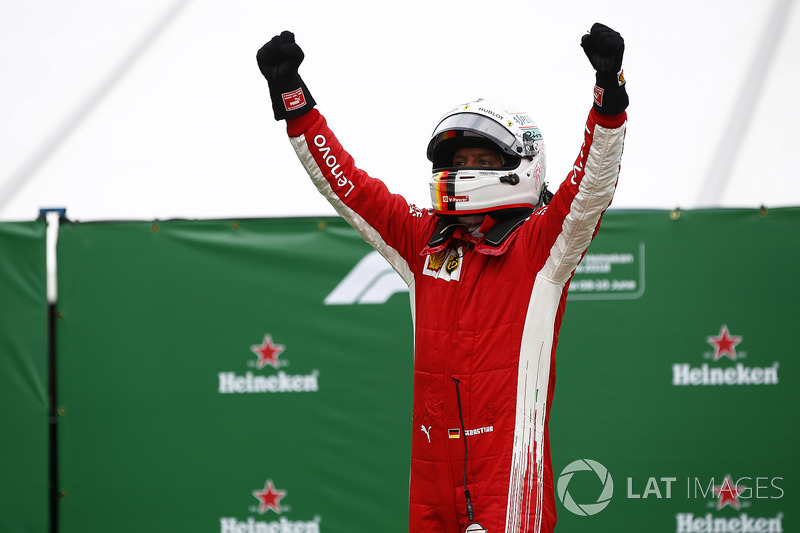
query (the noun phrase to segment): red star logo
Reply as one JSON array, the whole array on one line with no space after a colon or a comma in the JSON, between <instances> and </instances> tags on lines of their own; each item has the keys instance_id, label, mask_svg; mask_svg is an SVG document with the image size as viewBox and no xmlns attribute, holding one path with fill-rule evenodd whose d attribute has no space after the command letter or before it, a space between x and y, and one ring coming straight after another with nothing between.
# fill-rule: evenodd
<instances>
[{"instance_id":1,"label":"red star logo","mask_svg":"<svg viewBox=\"0 0 800 533\"><path fill-rule=\"evenodd\" d=\"M737 358L737 354L735 348L742 340L742 336L736 336L730 335L727 325L723 325L718 336L717 337L711 336L707 337L706 341L714 347L714 362L723 356L727 355L730 359L735 361Z\"/></svg>"},{"instance_id":2,"label":"red star logo","mask_svg":"<svg viewBox=\"0 0 800 533\"><path fill-rule=\"evenodd\" d=\"M281 512L280 500L286 496L286 491L276 489L273 484L272 480L268 479L263 490L257 490L252 492L253 496L260 500L258 512L262 514L271 509L279 515Z\"/></svg>"},{"instance_id":3,"label":"red star logo","mask_svg":"<svg viewBox=\"0 0 800 533\"><path fill-rule=\"evenodd\" d=\"M277 369L281 366L278 360L278 356L285 350L285 346L275 344L274 345L270 334L265 335L263 343L260 345L255 345L251 346L251 351L258 356L257 364L257 368L261 369L268 364Z\"/></svg>"},{"instance_id":4,"label":"red star logo","mask_svg":"<svg viewBox=\"0 0 800 533\"><path fill-rule=\"evenodd\" d=\"M715 486L714 489L714 493L718 498L717 511L727 505L731 505L735 509L739 509L741 505L739 498L739 495L744 491L744 487L740 487L736 484L733 483L730 475L727 475L724 480L721 487Z\"/></svg>"}]
</instances>

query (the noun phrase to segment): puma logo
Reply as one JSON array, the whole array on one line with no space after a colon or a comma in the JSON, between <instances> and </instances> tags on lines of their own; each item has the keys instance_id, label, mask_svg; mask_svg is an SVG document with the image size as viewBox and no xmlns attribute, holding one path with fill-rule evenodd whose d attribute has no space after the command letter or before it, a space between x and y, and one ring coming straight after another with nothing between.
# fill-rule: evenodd
<instances>
[{"instance_id":1,"label":"puma logo","mask_svg":"<svg viewBox=\"0 0 800 533\"><path fill-rule=\"evenodd\" d=\"M427 428L423 425L422 424L421 429L426 435L429 443L431 442L430 439L430 430L432 426L428 426Z\"/></svg>"}]
</instances>

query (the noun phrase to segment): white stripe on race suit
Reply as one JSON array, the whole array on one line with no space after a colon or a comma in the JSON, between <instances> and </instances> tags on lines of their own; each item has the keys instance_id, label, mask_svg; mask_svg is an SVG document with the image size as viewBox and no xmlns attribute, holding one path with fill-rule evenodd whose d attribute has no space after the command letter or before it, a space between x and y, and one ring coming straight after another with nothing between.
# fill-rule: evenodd
<instances>
[{"instance_id":1,"label":"white stripe on race suit","mask_svg":"<svg viewBox=\"0 0 800 533\"><path fill-rule=\"evenodd\" d=\"M542 520L544 437L553 335L557 310L565 286L591 240L601 214L609 205L615 189L624 139L625 125L618 129L609 129L596 125L578 192L572 202L559 234L541 271L537 274L530 300L521 343L518 376L515 430L506 519L506 533L528 532L528 520L522 513L524 509L529 509L534 474L536 485L536 500L534 533L540 533Z\"/></svg>"},{"instance_id":2,"label":"white stripe on race suit","mask_svg":"<svg viewBox=\"0 0 800 533\"><path fill-rule=\"evenodd\" d=\"M408 264L401 256L399 252L387 244L376 230L336 195L321 169L317 164L306 142L305 136L301 136L289 138L300 160L316 187L340 215L371 245L381 254L398 273L408 286L414 281L413 274Z\"/></svg>"},{"instance_id":3,"label":"white stripe on race suit","mask_svg":"<svg viewBox=\"0 0 800 533\"><path fill-rule=\"evenodd\" d=\"M624 137L617 128L613 130L595 125L593 139L584 168L584 174L577 193L572 202L568 213L563 222L562 230L552 248L548 259L540 274L557 283L566 283L572 272L578 265L582 255L589 245L601 214L610 204L615 190ZM615 162L609 166L609 161Z\"/></svg>"},{"instance_id":4,"label":"white stripe on race suit","mask_svg":"<svg viewBox=\"0 0 800 533\"><path fill-rule=\"evenodd\" d=\"M527 530L527 518L522 514L524 509L530 509L533 483L537 484L536 505L536 523L540 522L542 491L541 487L543 440L553 335L556 313L563 289L563 285L554 284L538 276L535 281L529 304L521 345L517 389L517 398L515 430L506 522L506 531L516 533Z\"/></svg>"}]
</instances>

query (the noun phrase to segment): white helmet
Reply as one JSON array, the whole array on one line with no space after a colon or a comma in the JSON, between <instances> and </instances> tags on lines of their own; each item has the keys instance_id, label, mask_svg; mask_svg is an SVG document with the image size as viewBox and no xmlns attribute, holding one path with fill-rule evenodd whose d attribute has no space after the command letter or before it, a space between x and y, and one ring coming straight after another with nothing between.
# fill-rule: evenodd
<instances>
[{"instance_id":1,"label":"white helmet","mask_svg":"<svg viewBox=\"0 0 800 533\"><path fill-rule=\"evenodd\" d=\"M458 215L480 213L504 209L523 208L532 209L540 205L545 188L545 147L540 131L530 117L525 112L512 112L489 102L480 99L474 102L463 104L446 113L435 129L427 149L427 157L434 164L430 188L433 209L439 215ZM499 168L471 167L453 167L453 155L457 150L466 147L489 147L501 153L504 164Z\"/></svg>"}]
</instances>

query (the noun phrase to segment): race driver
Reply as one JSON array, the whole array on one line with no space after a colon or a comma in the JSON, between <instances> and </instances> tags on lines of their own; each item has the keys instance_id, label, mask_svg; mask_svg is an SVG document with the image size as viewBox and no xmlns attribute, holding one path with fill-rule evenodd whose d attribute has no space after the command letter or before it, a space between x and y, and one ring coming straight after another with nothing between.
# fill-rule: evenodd
<instances>
[{"instance_id":1,"label":"race driver","mask_svg":"<svg viewBox=\"0 0 800 533\"><path fill-rule=\"evenodd\" d=\"M415 340L412 449L408 525L413 532L552 532L557 521L547 425L555 377L555 352L570 279L594 236L616 188L626 127L628 99L622 69L624 43L620 33L596 23L580 42L596 73L594 102L585 125L583 145L573 166L554 196L545 187L545 146L539 129L526 113L482 100L462 104L447 112L433 131L426 154L433 164L430 210L408 204L401 196L392 194L382 182L358 168L331 131L297 70L305 55L289 31L274 37L257 52L258 66L268 82L275 120L285 120L291 143L315 186L345 220L392 265L409 287Z\"/></svg>"}]
</instances>

